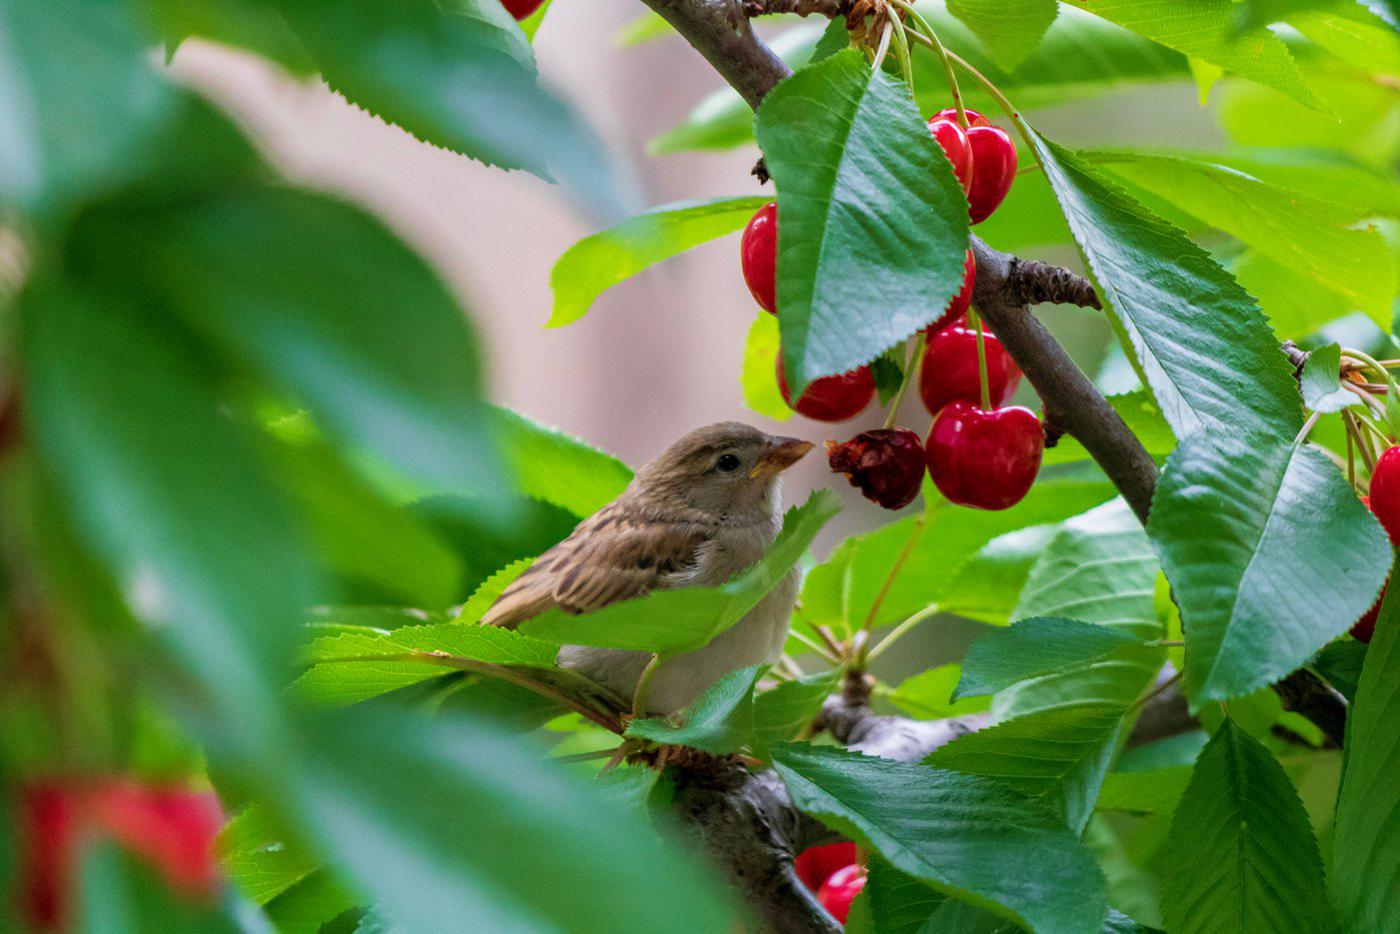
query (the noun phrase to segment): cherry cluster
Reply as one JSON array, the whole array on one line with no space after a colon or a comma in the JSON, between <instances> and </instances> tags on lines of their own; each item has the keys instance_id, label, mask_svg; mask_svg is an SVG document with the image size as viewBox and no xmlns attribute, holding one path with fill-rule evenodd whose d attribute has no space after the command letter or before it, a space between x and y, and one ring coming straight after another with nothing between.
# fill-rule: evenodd
<instances>
[{"instance_id":1,"label":"cherry cluster","mask_svg":"<svg viewBox=\"0 0 1400 934\"><path fill-rule=\"evenodd\" d=\"M794 861L794 869L798 877L809 890L817 894L818 901L841 925L846 923L852 902L866 884L867 874L866 867L859 862L855 843L846 841L837 843L809 848L798 855Z\"/></svg>"},{"instance_id":2,"label":"cherry cluster","mask_svg":"<svg viewBox=\"0 0 1400 934\"><path fill-rule=\"evenodd\" d=\"M920 396L934 420L926 442L910 429L889 427L863 432L845 443L826 443L831 470L845 474L866 497L886 508L901 509L917 496L925 469L942 494L959 505L994 510L1009 508L1024 498L1038 473L1045 442L1039 418L1027 408L1003 406L1019 383L1021 372L994 335L968 324L977 267L971 250L966 251L963 285L938 318L922 332L926 345L918 373ZM945 109L928 120L929 132L945 153L968 200L970 221L977 223L988 218L1003 201L1016 175L1017 155L1010 136L976 111ZM875 380L868 366L812 381L797 401L791 398L780 351L776 363L778 385L784 399L798 414L830 423L848 420L866 409L876 394ZM741 240L741 265L746 283L760 307L776 315L777 205L771 202L758 210L748 224Z\"/></svg>"}]
</instances>

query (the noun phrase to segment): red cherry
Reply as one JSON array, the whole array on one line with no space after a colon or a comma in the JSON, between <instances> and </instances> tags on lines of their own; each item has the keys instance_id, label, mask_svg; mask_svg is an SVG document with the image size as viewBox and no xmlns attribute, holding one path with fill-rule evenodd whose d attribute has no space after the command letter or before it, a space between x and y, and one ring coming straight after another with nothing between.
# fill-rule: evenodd
<instances>
[{"instance_id":1,"label":"red cherry","mask_svg":"<svg viewBox=\"0 0 1400 934\"><path fill-rule=\"evenodd\" d=\"M65 783L41 782L19 789L17 796L17 836L19 873L18 907L29 928L44 931L66 929L71 912L77 853L79 802L72 788Z\"/></svg>"},{"instance_id":2,"label":"red cherry","mask_svg":"<svg viewBox=\"0 0 1400 934\"><path fill-rule=\"evenodd\" d=\"M848 841L807 848L794 859L794 869L799 878L808 889L814 892L818 891L823 883L837 870L855 863L857 856L855 843Z\"/></svg>"},{"instance_id":3,"label":"red cherry","mask_svg":"<svg viewBox=\"0 0 1400 934\"><path fill-rule=\"evenodd\" d=\"M991 122L982 114L974 110L965 108L964 112L966 116L969 127L978 126L990 126ZM957 123L957 113L956 108L945 108L934 115L931 119L936 120L943 119Z\"/></svg>"},{"instance_id":4,"label":"red cherry","mask_svg":"<svg viewBox=\"0 0 1400 934\"><path fill-rule=\"evenodd\" d=\"M88 797L87 813L94 826L117 841L126 849L156 866L174 890L194 898L212 900L219 890L219 872L215 841L224 820L217 798L210 792L199 793L179 788L156 788L117 778L95 788Z\"/></svg>"},{"instance_id":5,"label":"red cherry","mask_svg":"<svg viewBox=\"0 0 1400 934\"><path fill-rule=\"evenodd\" d=\"M925 465L923 447L917 434L907 429L877 429L861 433L846 443L826 441L826 449L829 465L834 472L844 473L852 485L858 487L866 498L887 509L899 509L909 504L919 494Z\"/></svg>"},{"instance_id":6,"label":"red cherry","mask_svg":"<svg viewBox=\"0 0 1400 934\"><path fill-rule=\"evenodd\" d=\"M776 314L775 286L777 238L776 203L769 203L758 210L748 222L741 239L741 265L744 278L753 296L760 306L770 313Z\"/></svg>"},{"instance_id":7,"label":"red cherry","mask_svg":"<svg viewBox=\"0 0 1400 934\"><path fill-rule=\"evenodd\" d=\"M921 396L928 411L935 415L944 407L954 401L978 403L981 397L977 355L977 331L956 324L939 332L929 341L921 369L919 387ZM1013 393L1021 378L1021 372L997 338L986 330L984 325L984 341L990 399L993 407L1001 406Z\"/></svg>"},{"instance_id":8,"label":"red cherry","mask_svg":"<svg viewBox=\"0 0 1400 934\"><path fill-rule=\"evenodd\" d=\"M973 126L968 129L966 135L972 152L974 164L972 182L968 197L970 207L969 215L973 224L979 223L989 217L1003 201L1013 182L1017 171L1017 156L1015 147L1007 132L995 126Z\"/></svg>"},{"instance_id":9,"label":"red cherry","mask_svg":"<svg viewBox=\"0 0 1400 934\"><path fill-rule=\"evenodd\" d=\"M974 255L970 249L965 253L964 268L964 280L961 288L945 307L943 314L923 330L930 338L940 330L952 324L965 315L970 306L975 286L976 264Z\"/></svg>"},{"instance_id":10,"label":"red cherry","mask_svg":"<svg viewBox=\"0 0 1400 934\"><path fill-rule=\"evenodd\" d=\"M503 7L518 21L524 20L531 15L543 4L545 0L501 0Z\"/></svg>"},{"instance_id":11,"label":"red cherry","mask_svg":"<svg viewBox=\"0 0 1400 934\"><path fill-rule=\"evenodd\" d=\"M972 154L964 129L954 120L936 117L927 122L929 129L936 142L940 145L952 166L956 177L965 193L970 190L973 166Z\"/></svg>"},{"instance_id":12,"label":"red cherry","mask_svg":"<svg viewBox=\"0 0 1400 934\"><path fill-rule=\"evenodd\" d=\"M1400 544L1400 446L1391 446L1380 456L1371 475L1368 505L1387 532L1393 544Z\"/></svg>"},{"instance_id":13,"label":"red cherry","mask_svg":"<svg viewBox=\"0 0 1400 934\"><path fill-rule=\"evenodd\" d=\"M1350 630L1352 636L1363 643L1369 643L1373 637L1380 607L1385 595L1389 579L1373 605L1360 617ZM1362 502L1375 513L1373 496L1362 496ZM1376 470L1372 477L1372 488L1373 494L1375 489L1375 477L1380 471L1380 461L1378 461ZM1391 461L1392 466L1387 468L1386 475L1395 470L1393 457ZM1386 485L1393 483L1393 478L1384 484L1381 492L1387 492ZM1383 454L1382 459L1387 454L1400 448L1392 447ZM1396 537L1391 534L1392 543Z\"/></svg>"},{"instance_id":14,"label":"red cherry","mask_svg":"<svg viewBox=\"0 0 1400 934\"><path fill-rule=\"evenodd\" d=\"M860 413L871 401L875 392L874 379L868 367L863 366L843 374L818 378L810 383L800 399L795 404L791 399L780 352L777 363L777 376L781 394L789 406L802 415L820 421L835 422L847 420Z\"/></svg>"},{"instance_id":15,"label":"red cherry","mask_svg":"<svg viewBox=\"0 0 1400 934\"><path fill-rule=\"evenodd\" d=\"M1033 412L1023 407L1008 407L988 411L966 402L955 402L943 408L934 421L925 446L929 474L938 489L952 502L966 506L991 510L1006 509L1020 501L1030 489L1038 472L1043 452L1044 437L1039 420Z\"/></svg>"},{"instance_id":16,"label":"red cherry","mask_svg":"<svg viewBox=\"0 0 1400 934\"><path fill-rule=\"evenodd\" d=\"M836 871L827 880L818 891L818 899L826 910L840 923L845 924L853 901L866 884L867 874L865 867L856 864L852 864Z\"/></svg>"}]
</instances>

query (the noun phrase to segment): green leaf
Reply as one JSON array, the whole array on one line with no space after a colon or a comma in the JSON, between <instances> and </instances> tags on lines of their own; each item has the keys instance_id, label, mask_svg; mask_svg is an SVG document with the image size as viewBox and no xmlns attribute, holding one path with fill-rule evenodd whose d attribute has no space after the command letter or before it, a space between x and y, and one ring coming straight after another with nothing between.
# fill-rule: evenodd
<instances>
[{"instance_id":1,"label":"green leaf","mask_svg":"<svg viewBox=\"0 0 1400 934\"><path fill-rule=\"evenodd\" d=\"M1292 432L1302 425L1295 385L1274 337L1251 299L1226 272L1179 231L1153 215L1097 175L1077 155L1038 136L1031 137L1099 292L1173 431L1181 438L1201 428L1215 434L1232 434L1241 430Z\"/></svg>"},{"instance_id":2,"label":"green leaf","mask_svg":"<svg viewBox=\"0 0 1400 934\"><path fill-rule=\"evenodd\" d=\"M53 215L98 191L128 179L134 158L152 134L172 115L176 97L150 66L143 37L124 4L66 0L38 3L27 0L6 0L0 4L0 156L0 201L35 216Z\"/></svg>"},{"instance_id":3,"label":"green leaf","mask_svg":"<svg viewBox=\"0 0 1400 934\"><path fill-rule=\"evenodd\" d=\"M779 388L776 375L776 362L780 349L779 329L776 316L760 310L747 333L740 381L745 403L754 412L777 421L784 421L792 417L793 411L786 403Z\"/></svg>"},{"instance_id":4,"label":"green leaf","mask_svg":"<svg viewBox=\"0 0 1400 934\"><path fill-rule=\"evenodd\" d=\"M1164 857L1162 909L1169 931L1225 930L1295 932L1302 934L1330 930L1334 927L1326 895L1320 854L1305 810L1282 767L1264 746L1226 720L1200 755L1190 783L1174 815Z\"/></svg>"},{"instance_id":5,"label":"green leaf","mask_svg":"<svg viewBox=\"0 0 1400 934\"><path fill-rule=\"evenodd\" d=\"M948 0L948 11L966 24L978 37L995 63L1005 71L1012 71L1031 54L1056 18L1058 7L1056 0L1015 0L1009 3L996 0Z\"/></svg>"},{"instance_id":6,"label":"green leaf","mask_svg":"<svg viewBox=\"0 0 1400 934\"><path fill-rule=\"evenodd\" d=\"M251 437L225 415L197 351L144 310L129 306L118 293L93 296L71 285L46 280L34 283L19 300L26 371L26 415L42 462L66 494L78 530L104 562L132 612L152 626L153 635L200 681L204 691L186 696L186 703L212 705L199 713L219 720L229 752L275 747L280 732L284 668L293 650L296 617L318 586L287 504L265 475Z\"/></svg>"},{"instance_id":7,"label":"green leaf","mask_svg":"<svg viewBox=\"0 0 1400 934\"><path fill-rule=\"evenodd\" d=\"M522 558L493 573L474 591L455 616L454 623L468 625L480 623L481 619L509 585L533 563L534 558Z\"/></svg>"},{"instance_id":8,"label":"green leaf","mask_svg":"<svg viewBox=\"0 0 1400 934\"><path fill-rule=\"evenodd\" d=\"M931 765L994 779L1026 795L1045 799L1075 832L1081 832L1091 813L1101 784L1112 762L1127 707L1120 704L1083 704L1071 707L1053 708L1014 718L959 738L935 751L927 760Z\"/></svg>"},{"instance_id":9,"label":"green leaf","mask_svg":"<svg viewBox=\"0 0 1400 934\"><path fill-rule=\"evenodd\" d=\"M1335 343L1329 343L1311 350L1301 378L1301 388L1305 405L1314 412L1331 413L1361 403L1359 397L1343 389L1340 383L1340 347Z\"/></svg>"},{"instance_id":10,"label":"green leaf","mask_svg":"<svg viewBox=\"0 0 1400 934\"><path fill-rule=\"evenodd\" d=\"M321 870L312 874L264 906L264 912L280 934L321 934L323 925L354 909L359 898L327 871Z\"/></svg>"},{"instance_id":11,"label":"green leaf","mask_svg":"<svg viewBox=\"0 0 1400 934\"><path fill-rule=\"evenodd\" d=\"M1189 764L1156 770L1137 772L1115 771L1106 776L1095 806L1100 811L1121 811L1140 814L1165 813L1175 809L1190 782L1193 770Z\"/></svg>"},{"instance_id":12,"label":"green leaf","mask_svg":"<svg viewBox=\"0 0 1400 934\"><path fill-rule=\"evenodd\" d=\"M766 95L754 122L767 167L777 187L779 217L777 299L787 377L793 393L801 393L810 380L863 365L935 318L961 285L963 261L969 230L964 198L948 162L930 136L905 84L881 72L873 73L859 52L850 49L801 70Z\"/></svg>"},{"instance_id":13,"label":"green leaf","mask_svg":"<svg viewBox=\"0 0 1400 934\"><path fill-rule=\"evenodd\" d=\"M1232 73L1274 88L1315 109L1326 112L1326 106L1306 84L1285 44L1270 32L1262 29L1243 36L1237 35L1238 7L1232 0L1195 0L1186 11L1174 0L1065 0L1074 5L1178 51L1217 65Z\"/></svg>"},{"instance_id":14,"label":"green leaf","mask_svg":"<svg viewBox=\"0 0 1400 934\"><path fill-rule=\"evenodd\" d=\"M561 507L580 517L587 517L620 494L631 480L633 472L620 460L556 429L544 426L508 409L497 407L492 410L492 433L507 463L512 483L521 494Z\"/></svg>"},{"instance_id":15,"label":"green leaf","mask_svg":"<svg viewBox=\"0 0 1400 934\"><path fill-rule=\"evenodd\" d=\"M824 702L835 690L840 678L840 671L833 670L803 676L798 679L781 683L772 689L758 694L754 697L753 712L753 748L758 755L765 757L773 744L795 738L800 730L807 726L821 709Z\"/></svg>"},{"instance_id":16,"label":"green leaf","mask_svg":"<svg viewBox=\"0 0 1400 934\"><path fill-rule=\"evenodd\" d=\"M1245 250L1231 263L1231 271L1240 285L1256 298L1278 340L1304 338L1350 312L1350 303L1340 295L1320 285L1313 279L1254 250Z\"/></svg>"},{"instance_id":17,"label":"green leaf","mask_svg":"<svg viewBox=\"0 0 1400 934\"><path fill-rule=\"evenodd\" d=\"M764 197L730 197L697 201L677 202L652 209L575 243L555 262L550 279L555 301L547 327L562 327L582 318L600 294L658 262L680 254L696 246L743 228L754 213L772 199Z\"/></svg>"},{"instance_id":18,"label":"green leaf","mask_svg":"<svg viewBox=\"0 0 1400 934\"><path fill-rule=\"evenodd\" d=\"M94 934L126 934L133 931L159 931L174 934L233 934L246 929L231 916L232 912L175 895L166 880L150 865L118 850L114 843L104 842L87 846L81 866L81 891L73 900L78 909L75 929Z\"/></svg>"},{"instance_id":19,"label":"green leaf","mask_svg":"<svg viewBox=\"0 0 1400 934\"><path fill-rule=\"evenodd\" d=\"M754 728L753 689L760 672L760 666L750 666L729 673L720 678L686 709L683 715L683 725L678 727L661 718L634 720L628 725L625 735L664 744L689 746L716 755L725 755L735 752L750 739Z\"/></svg>"},{"instance_id":20,"label":"green leaf","mask_svg":"<svg viewBox=\"0 0 1400 934\"><path fill-rule=\"evenodd\" d=\"M1389 327L1396 281L1387 244L1375 229L1351 229L1356 217L1353 208L1269 185L1239 170L1202 159L1171 154L1097 149L1081 154L1086 160L1109 167L1117 175L1159 197L1202 222L1226 232L1268 257L1343 296L1351 306L1366 311L1380 326Z\"/></svg>"},{"instance_id":21,"label":"green leaf","mask_svg":"<svg viewBox=\"0 0 1400 934\"><path fill-rule=\"evenodd\" d=\"M941 595L939 601L940 611L1000 626L1009 625L1019 596L1037 559L1055 535L1057 527L1051 523L1014 531L993 539L958 569L956 579Z\"/></svg>"},{"instance_id":22,"label":"green leaf","mask_svg":"<svg viewBox=\"0 0 1400 934\"><path fill-rule=\"evenodd\" d=\"M1038 617L1019 621L1008 628L989 631L972 642L963 663L962 676L954 693L954 698L995 693L1016 683L1033 677L1078 669L1121 652L1125 648L1141 646L1143 641L1130 634L1105 626L1052 617Z\"/></svg>"},{"instance_id":23,"label":"green leaf","mask_svg":"<svg viewBox=\"0 0 1400 934\"><path fill-rule=\"evenodd\" d=\"M206 338L303 401L336 433L433 487L488 496L501 490L492 446L483 442L485 415L479 399L481 372L474 337L457 302L422 259L411 252L381 223L363 211L322 195L277 188L245 188L184 207L168 216L116 211L99 215L83 226L78 248L106 265L93 274L109 279L130 274L123 266L131 249L142 249L145 281Z\"/></svg>"},{"instance_id":24,"label":"green leaf","mask_svg":"<svg viewBox=\"0 0 1400 934\"><path fill-rule=\"evenodd\" d=\"M789 510L773 546L758 563L720 587L693 587L658 591L636 599L623 601L580 616L553 609L523 623L520 631L560 644L585 645L650 651L668 657L697 649L737 622L792 569L821 527L841 509L833 493L818 490L801 506Z\"/></svg>"},{"instance_id":25,"label":"green leaf","mask_svg":"<svg viewBox=\"0 0 1400 934\"><path fill-rule=\"evenodd\" d=\"M873 931L882 934L922 934L932 916L947 900L947 896L936 891L921 881L897 869L877 854L869 854L867 862L867 881L862 893L868 900Z\"/></svg>"},{"instance_id":26,"label":"green leaf","mask_svg":"<svg viewBox=\"0 0 1400 934\"><path fill-rule=\"evenodd\" d=\"M1313 661L1311 667L1329 683L1345 696L1349 703L1354 703L1365 659L1368 653L1368 645L1355 640L1337 640L1326 645Z\"/></svg>"},{"instance_id":27,"label":"green leaf","mask_svg":"<svg viewBox=\"0 0 1400 934\"><path fill-rule=\"evenodd\" d=\"M682 916L690 929L702 932L728 931L736 920L727 890L682 848L665 845L630 804L542 760L539 751L467 719L376 717L358 710L354 716L329 716L311 723L310 761L294 778L295 799L302 824L346 880L353 883L386 917L412 931L460 930L466 917L479 930L566 930L602 934L626 929L665 930Z\"/></svg>"},{"instance_id":28,"label":"green leaf","mask_svg":"<svg viewBox=\"0 0 1400 934\"><path fill-rule=\"evenodd\" d=\"M925 670L908 678L892 689L888 695L889 701L905 712L919 719L941 719L984 711L989 708L990 702L985 698L960 697L954 700L954 694L959 682L962 670L961 666L952 663Z\"/></svg>"},{"instance_id":29,"label":"green leaf","mask_svg":"<svg viewBox=\"0 0 1400 934\"><path fill-rule=\"evenodd\" d=\"M1400 771L1400 718L1396 717L1400 696L1400 593L1389 590L1382 605L1347 722L1345 763L1337 806L1332 875L1334 897L1346 931L1384 930L1400 913L1400 889L1390 882L1400 876L1400 836L1396 830L1400 814L1400 785L1394 778Z\"/></svg>"},{"instance_id":30,"label":"green leaf","mask_svg":"<svg viewBox=\"0 0 1400 934\"><path fill-rule=\"evenodd\" d=\"M315 639L304 657L313 666L299 677L293 686L303 697L314 702L339 705L354 703L454 671L451 660L456 658L501 665L553 668L558 647L500 627L458 623L448 623L426 626L403 627L388 633L347 633Z\"/></svg>"},{"instance_id":31,"label":"green leaf","mask_svg":"<svg viewBox=\"0 0 1400 934\"><path fill-rule=\"evenodd\" d=\"M1186 636L1184 689L1193 706L1246 694L1273 682L1306 663L1317 650L1345 630L1372 604L1386 579L1390 557L1384 534L1334 464L1315 448L1254 437L1201 435L1190 438L1172 455L1157 487L1148 531L1179 604Z\"/></svg>"},{"instance_id":32,"label":"green leaf","mask_svg":"<svg viewBox=\"0 0 1400 934\"><path fill-rule=\"evenodd\" d=\"M227 823L219 834L217 846L223 871L243 895L256 904L265 905L317 871L320 862L299 841L289 838L284 824L264 805L256 804L247 808Z\"/></svg>"},{"instance_id":33,"label":"green leaf","mask_svg":"<svg viewBox=\"0 0 1400 934\"><path fill-rule=\"evenodd\" d=\"M1142 388L1135 391L1109 395L1108 402L1154 459L1164 459L1175 446L1176 440L1150 393ZM1076 439L1069 435L1064 435L1055 447L1044 451L1042 468L1056 464L1090 459L1090 455Z\"/></svg>"},{"instance_id":34,"label":"green leaf","mask_svg":"<svg viewBox=\"0 0 1400 934\"><path fill-rule=\"evenodd\" d=\"M1050 808L985 778L865 756L832 748L786 743L774 748L774 764L800 809L876 851L897 868L928 883L941 892L991 910L1041 932L1097 932L1107 911L1104 881L1088 852Z\"/></svg>"}]
</instances>

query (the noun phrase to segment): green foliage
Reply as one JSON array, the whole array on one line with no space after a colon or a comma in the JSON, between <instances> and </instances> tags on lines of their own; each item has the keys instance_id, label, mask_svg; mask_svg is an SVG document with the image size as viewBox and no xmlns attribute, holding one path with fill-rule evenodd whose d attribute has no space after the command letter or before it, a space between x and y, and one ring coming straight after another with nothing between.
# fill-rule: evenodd
<instances>
[{"instance_id":1,"label":"green foliage","mask_svg":"<svg viewBox=\"0 0 1400 934\"><path fill-rule=\"evenodd\" d=\"M753 706L753 735L752 744L757 755L766 756L769 747L776 743L793 739L817 716L823 703L836 689L840 675L835 670L809 675L779 684L773 688L755 695Z\"/></svg>"},{"instance_id":2,"label":"green foliage","mask_svg":"<svg viewBox=\"0 0 1400 934\"><path fill-rule=\"evenodd\" d=\"M1017 0L1011 3L997 2L990 0L951 0L947 5L949 12L964 22L980 39L995 63L1004 70L1012 71L1034 51L1055 19L1058 12L1058 3L1054 0Z\"/></svg>"},{"instance_id":3,"label":"green foliage","mask_svg":"<svg viewBox=\"0 0 1400 934\"><path fill-rule=\"evenodd\" d=\"M733 197L666 205L628 219L620 224L579 241L561 256L551 272L551 284L556 299L549 323L551 327L567 325L581 318L601 293L658 262L684 252L698 245L742 228L756 211L770 200L763 197Z\"/></svg>"},{"instance_id":4,"label":"green foliage","mask_svg":"<svg viewBox=\"0 0 1400 934\"><path fill-rule=\"evenodd\" d=\"M638 598L619 602L580 616L552 609L522 624L521 632L559 644L588 645L648 651L669 657L697 649L736 623L791 570L823 525L841 509L831 493L818 490L800 507L789 509L775 543L760 562L720 587L660 590Z\"/></svg>"},{"instance_id":5,"label":"green foliage","mask_svg":"<svg viewBox=\"0 0 1400 934\"><path fill-rule=\"evenodd\" d=\"M948 664L925 670L906 679L890 691L888 699L907 714L922 719L937 719L957 716L984 711L990 707L990 701L982 697L953 697L959 684L962 670L960 665Z\"/></svg>"},{"instance_id":6,"label":"green foliage","mask_svg":"<svg viewBox=\"0 0 1400 934\"><path fill-rule=\"evenodd\" d=\"M745 403L753 412L781 422L791 418L793 412L782 396L776 377L776 362L780 349L779 327L776 317L761 310L756 316L747 334L740 378Z\"/></svg>"},{"instance_id":7,"label":"green foliage","mask_svg":"<svg viewBox=\"0 0 1400 934\"><path fill-rule=\"evenodd\" d=\"M1400 891L1386 882L1400 872L1400 841L1394 829L1400 810L1400 789L1394 779L1400 764L1399 721L1395 715L1400 679L1400 593L1388 591L1367 653L1347 725L1345 766L1337 807L1332 864L1333 894L1345 931L1384 928L1400 909Z\"/></svg>"},{"instance_id":8,"label":"green foliage","mask_svg":"<svg viewBox=\"0 0 1400 934\"><path fill-rule=\"evenodd\" d=\"M962 677L955 690L954 697L971 696L994 693L1026 679L1085 667L1093 662L1143 643L1130 634L1104 626L1053 617L1038 617L1023 620L1006 629L988 632L973 642L964 660Z\"/></svg>"},{"instance_id":9,"label":"green foliage","mask_svg":"<svg viewBox=\"0 0 1400 934\"><path fill-rule=\"evenodd\" d=\"M1309 932L1327 931L1334 926L1327 901L1320 854L1301 801L1284 771L1267 749L1227 719L1200 755L1190 782L1174 814L1166 855L1162 908L1169 930L1194 931L1225 930L1257 930Z\"/></svg>"},{"instance_id":10,"label":"green foliage","mask_svg":"<svg viewBox=\"0 0 1400 934\"><path fill-rule=\"evenodd\" d=\"M948 162L933 141L906 90L883 72L872 73L860 54L849 50L802 69L768 94L755 117L758 139L778 193L778 315L783 337L784 363L791 392L800 393L811 379L854 369L933 320L961 285L968 230L965 199Z\"/></svg>"},{"instance_id":11,"label":"green foliage","mask_svg":"<svg viewBox=\"0 0 1400 934\"><path fill-rule=\"evenodd\" d=\"M664 719L657 718L634 720L628 725L625 735L664 744L691 746L718 756L735 752L752 738L755 723L753 691L761 670L759 666L751 666L728 673L718 680L682 713L682 726L676 726Z\"/></svg>"},{"instance_id":12,"label":"green foliage","mask_svg":"<svg viewBox=\"0 0 1400 934\"><path fill-rule=\"evenodd\" d=\"M579 517L588 516L621 493L632 478L632 471L618 459L554 429L540 425L510 410L499 407L493 410L492 436L501 449L514 486L521 494L562 508Z\"/></svg>"},{"instance_id":13,"label":"green foliage","mask_svg":"<svg viewBox=\"0 0 1400 934\"><path fill-rule=\"evenodd\" d=\"M1346 630L1372 604L1386 577L1390 559L1384 534L1331 461L1310 446L1251 438L1213 438L1203 434L1188 439L1171 457L1157 489L1149 532L1181 608L1186 637L1185 689L1193 704L1239 696L1275 681L1306 662L1323 645Z\"/></svg>"},{"instance_id":14,"label":"green foliage","mask_svg":"<svg viewBox=\"0 0 1400 934\"><path fill-rule=\"evenodd\" d=\"M789 744L774 749L774 764L800 808L874 850L899 869L942 891L1041 931L1097 932L1106 912L1103 879L1088 852L1046 804L1019 796L993 780L816 746Z\"/></svg>"},{"instance_id":15,"label":"green foliage","mask_svg":"<svg viewBox=\"0 0 1400 934\"><path fill-rule=\"evenodd\" d=\"M1362 404L1360 398L1343 389L1340 384L1340 349L1337 344L1331 343L1312 349L1301 377L1300 386L1305 404L1311 411L1327 413L1340 411L1345 408Z\"/></svg>"}]
</instances>

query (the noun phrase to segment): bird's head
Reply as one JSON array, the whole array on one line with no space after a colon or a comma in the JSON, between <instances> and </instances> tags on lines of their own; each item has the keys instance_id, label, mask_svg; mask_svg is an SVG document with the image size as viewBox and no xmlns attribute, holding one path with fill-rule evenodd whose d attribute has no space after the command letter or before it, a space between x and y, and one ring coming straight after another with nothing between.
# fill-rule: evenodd
<instances>
[{"instance_id":1,"label":"bird's head","mask_svg":"<svg viewBox=\"0 0 1400 934\"><path fill-rule=\"evenodd\" d=\"M810 442L769 434L739 422L722 422L696 429L682 437L657 458L639 470L634 485L634 494L649 500L699 511L714 517L743 515L751 511L770 512L776 504L777 477L814 447Z\"/></svg>"}]
</instances>

